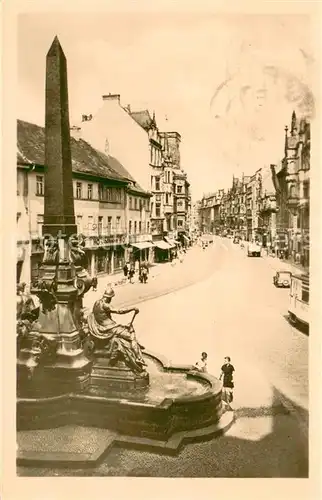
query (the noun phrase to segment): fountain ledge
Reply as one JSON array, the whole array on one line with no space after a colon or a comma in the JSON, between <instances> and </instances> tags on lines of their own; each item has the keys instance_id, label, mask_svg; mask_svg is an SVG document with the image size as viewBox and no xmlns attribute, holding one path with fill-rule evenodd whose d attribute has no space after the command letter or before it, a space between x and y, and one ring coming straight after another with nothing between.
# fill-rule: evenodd
<instances>
[{"instance_id":1,"label":"fountain ledge","mask_svg":"<svg viewBox=\"0 0 322 500\"><path fill-rule=\"evenodd\" d=\"M220 435L230 428L234 421L234 411L223 412L221 383L214 376L194 371L193 366L173 365L158 355L145 351L144 355L158 363L164 372L183 372L187 377L209 386L204 394L163 399L160 403L149 403L117 398L85 394L81 392L42 398L17 398L17 418L18 444L20 434L22 442L31 439L33 443L33 450L25 446L19 446L17 454L17 463L27 465L38 463L48 466L49 463L59 464L94 465L114 446L148 450L152 452L176 455L185 443L207 440ZM69 450L43 450L41 434L60 431L56 429L72 425L77 435L77 429L91 428L93 432L106 432L106 439L100 439L95 450L91 453L81 453L73 451L73 444L68 442ZM39 440L39 446L35 452L35 444Z\"/></svg>"}]
</instances>

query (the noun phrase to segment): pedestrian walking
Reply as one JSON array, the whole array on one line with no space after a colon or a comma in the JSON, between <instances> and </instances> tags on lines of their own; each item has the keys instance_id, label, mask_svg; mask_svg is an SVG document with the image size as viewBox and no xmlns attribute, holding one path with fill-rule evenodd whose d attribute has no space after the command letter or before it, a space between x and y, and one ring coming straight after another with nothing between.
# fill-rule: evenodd
<instances>
[{"instance_id":1,"label":"pedestrian walking","mask_svg":"<svg viewBox=\"0 0 322 500\"><path fill-rule=\"evenodd\" d=\"M205 373L207 372L207 360L208 356L206 352L202 352L201 355L201 360L197 362L196 361L195 368L199 371Z\"/></svg>"},{"instance_id":2,"label":"pedestrian walking","mask_svg":"<svg viewBox=\"0 0 322 500\"><path fill-rule=\"evenodd\" d=\"M135 269L133 265L131 265L128 275L129 281L132 285L133 283L133 278L135 274Z\"/></svg>"},{"instance_id":3,"label":"pedestrian walking","mask_svg":"<svg viewBox=\"0 0 322 500\"><path fill-rule=\"evenodd\" d=\"M140 282L145 284L147 283L148 275L148 265L144 260L141 264L140 269L140 274L139 276Z\"/></svg>"},{"instance_id":4,"label":"pedestrian walking","mask_svg":"<svg viewBox=\"0 0 322 500\"><path fill-rule=\"evenodd\" d=\"M123 268L123 272L125 277L129 276L128 275L129 268L127 263L126 262Z\"/></svg>"},{"instance_id":5,"label":"pedestrian walking","mask_svg":"<svg viewBox=\"0 0 322 500\"><path fill-rule=\"evenodd\" d=\"M221 368L221 373L219 379L220 381L223 377L223 399L229 406L233 399L233 388L234 390L233 374L235 370L233 365L231 363L231 359L228 355L224 360L225 362Z\"/></svg>"},{"instance_id":6,"label":"pedestrian walking","mask_svg":"<svg viewBox=\"0 0 322 500\"><path fill-rule=\"evenodd\" d=\"M97 276L94 276L92 279L92 290L96 292L97 290L98 281Z\"/></svg>"}]
</instances>

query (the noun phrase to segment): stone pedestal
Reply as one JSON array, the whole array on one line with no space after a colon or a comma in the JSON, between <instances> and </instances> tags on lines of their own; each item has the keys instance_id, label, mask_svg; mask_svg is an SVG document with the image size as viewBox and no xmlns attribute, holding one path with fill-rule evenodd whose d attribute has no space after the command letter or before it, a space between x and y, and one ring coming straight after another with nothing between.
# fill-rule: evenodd
<instances>
[{"instance_id":1,"label":"stone pedestal","mask_svg":"<svg viewBox=\"0 0 322 500\"><path fill-rule=\"evenodd\" d=\"M95 351L95 358L93 362L90 385L93 387L97 387L119 391L128 391L147 388L149 385L149 375L146 371L140 374L136 374L131 370L122 362L118 362L116 366L110 366L109 357L104 350Z\"/></svg>"}]
</instances>

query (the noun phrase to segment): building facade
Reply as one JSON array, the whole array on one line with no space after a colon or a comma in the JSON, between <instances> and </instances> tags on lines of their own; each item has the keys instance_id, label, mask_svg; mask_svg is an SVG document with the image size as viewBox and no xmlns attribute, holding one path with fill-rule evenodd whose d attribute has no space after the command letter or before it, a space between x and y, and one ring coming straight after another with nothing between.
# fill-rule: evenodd
<instances>
[{"instance_id":1,"label":"building facade","mask_svg":"<svg viewBox=\"0 0 322 500\"><path fill-rule=\"evenodd\" d=\"M83 140L71 137L75 218L79 238L83 241L85 253L85 266L91 275L102 274L113 274L124 266L125 261L149 258L145 250L152 247L150 228L150 194L142 189L134 180L130 180L130 175L114 157L107 156L95 149ZM43 224L44 200L44 129L36 125L18 120L17 189L18 208L17 213L17 280L27 282L37 278L44 252L42 228Z\"/></svg>"},{"instance_id":2,"label":"building facade","mask_svg":"<svg viewBox=\"0 0 322 500\"><path fill-rule=\"evenodd\" d=\"M84 140L90 144L96 149L106 154L110 154L120 162L142 188L146 191L150 191L150 156L149 139L145 129L139 126L132 116L131 111L129 106L123 107L120 101L120 94L109 94L101 96L103 101L102 105L95 114L82 117L81 130L81 134Z\"/></svg>"},{"instance_id":3,"label":"building facade","mask_svg":"<svg viewBox=\"0 0 322 500\"><path fill-rule=\"evenodd\" d=\"M277 216L277 249L280 247L295 261L302 264L305 268L309 266L310 248L310 238L309 236L310 226L310 123L304 118L298 120L294 111L292 115L290 130L287 126L285 129L285 139L284 156L279 166L272 166L272 172L275 189L276 200L278 209Z\"/></svg>"},{"instance_id":4,"label":"building facade","mask_svg":"<svg viewBox=\"0 0 322 500\"><path fill-rule=\"evenodd\" d=\"M155 256L158 261L157 254L170 255L169 249L177 247L175 241L179 237L182 244L186 244L189 238L190 229L191 207L190 185L185 174L180 165L180 149L181 137L178 132L159 132L154 112L152 116L148 110L132 111L130 105L121 106L119 94L109 94L103 96L103 105L95 115L83 115L81 127L82 137L94 147L100 151L117 157L126 170L130 172L144 190L151 192L151 222L150 229L155 245ZM175 190L179 189L183 180L184 193L179 193Z\"/></svg>"},{"instance_id":5,"label":"building facade","mask_svg":"<svg viewBox=\"0 0 322 500\"><path fill-rule=\"evenodd\" d=\"M181 135L177 132L165 132L159 131L154 112L152 118L148 110L130 112L132 117L147 134L149 139L151 185L150 189L152 194L151 203L151 232L155 247L155 260L167 260L170 254L169 250L175 248L178 242L184 246L190 243L191 223L191 202L190 185L185 172L181 169L180 151Z\"/></svg>"}]
</instances>

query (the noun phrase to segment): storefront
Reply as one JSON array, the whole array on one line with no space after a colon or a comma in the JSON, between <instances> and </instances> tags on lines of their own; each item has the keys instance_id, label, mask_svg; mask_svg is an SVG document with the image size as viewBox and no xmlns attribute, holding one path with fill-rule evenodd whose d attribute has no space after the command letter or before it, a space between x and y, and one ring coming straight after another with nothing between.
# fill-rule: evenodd
<instances>
[{"instance_id":1,"label":"storefront","mask_svg":"<svg viewBox=\"0 0 322 500\"><path fill-rule=\"evenodd\" d=\"M131 245L133 249L132 253L132 257L131 259L134 264L137 260L139 263L144 261L149 262L151 262L151 258L150 254L154 246L152 242L148 241L144 241L146 242L140 242L134 243Z\"/></svg>"},{"instance_id":2,"label":"storefront","mask_svg":"<svg viewBox=\"0 0 322 500\"><path fill-rule=\"evenodd\" d=\"M122 270L124 266L125 262L125 250L123 245L118 245L114 247L114 272L116 272Z\"/></svg>"},{"instance_id":3,"label":"storefront","mask_svg":"<svg viewBox=\"0 0 322 500\"><path fill-rule=\"evenodd\" d=\"M95 259L96 257L96 270L97 274L102 273L109 273L110 271L110 262L109 253L106 249L98 248L96 252Z\"/></svg>"},{"instance_id":4,"label":"storefront","mask_svg":"<svg viewBox=\"0 0 322 500\"><path fill-rule=\"evenodd\" d=\"M171 249L174 247L167 242L163 240L158 240L153 242L153 243L155 247L155 261L160 263L162 262L166 262L170 260L171 260Z\"/></svg>"},{"instance_id":5,"label":"storefront","mask_svg":"<svg viewBox=\"0 0 322 500\"><path fill-rule=\"evenodd\" d=\"M165 240L171 247L170 253L172 257L175 257L177 255L177 251L180 249L181 245L179 241L172 239L168 237L164 237Z\"/></svg>"},{"instance_id":6,"label":"storefront","mask_svg":"<svg viewBox=\"0 0 322 500\"><path fill-rule=\"evenodd\" d=\"M182 233L182 237L183 245L184 247L188 247L191 246L191 241L189 237L187 235L183 234Z\"/></svg>"}]
</instances>

